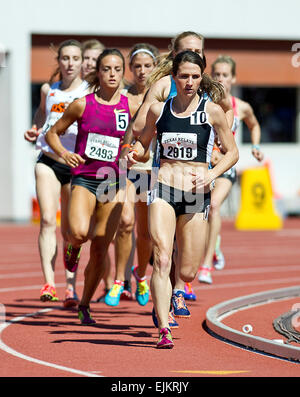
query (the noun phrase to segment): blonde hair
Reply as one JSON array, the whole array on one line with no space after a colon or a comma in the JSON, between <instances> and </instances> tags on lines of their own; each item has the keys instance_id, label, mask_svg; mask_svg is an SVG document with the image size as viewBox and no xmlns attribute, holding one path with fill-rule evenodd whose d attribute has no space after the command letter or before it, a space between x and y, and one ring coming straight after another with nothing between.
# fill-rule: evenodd
<instances>
[{"instance_id":1,"label":"blonde hair","mask_svg":"<svg viewBox=\"0 0 300 397\"><path fill-rule=\"evenodd\" d=\"M161 55L158 60L158 64L149 77L148 81L150 85L162 78L172 73L173 54L178 52L181 40L192 35L202 41L202 48L204 48L204 36L198 33L191 31L186 31L181 33L174 37L171 41L170 52ZM203 57L205 60L204 52Z\"/></svg>"},{"instance_id":2,"label":"blonde hair","mask_svg":"<svg viewBox=\"0 0 300 397\"><path fill-rule=\"evenodd\" d=\"M91 39L82 43L83 53L87 50L92 49L99 49L102 53L105 48L104 44L99 41L100 40L95 39Z\"/></svg>"},{"instance_id":3,"label":"blonde hair","mask_svg":"<svg viewBox=\"0 0 300 397\"><path fill-rule=\"evenodd\" d=\"M236 74L236 63L231 56L227 55L219 55L216 60L212 63L211 70L212 68L212 74L214 71L215 65L219 63L226 63L230 65L231 67L231 73L234 78Z\"/></svg>"}]
</instances>

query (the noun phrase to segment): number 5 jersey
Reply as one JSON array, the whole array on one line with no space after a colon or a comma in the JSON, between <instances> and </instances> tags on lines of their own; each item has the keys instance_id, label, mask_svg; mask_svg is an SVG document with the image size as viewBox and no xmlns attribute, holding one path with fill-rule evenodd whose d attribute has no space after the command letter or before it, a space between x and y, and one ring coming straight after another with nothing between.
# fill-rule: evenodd
<instances>
[{"instance_id":1,"label":"number 5 jersey","mask_svg":"<svg viewBox=\"0 0 300 397\"><path fill-rule=\"evenodd\" d=\"M159 154L161 159L179 160L209 163L214 143L214 131L212 125L207 121L208 116L205 109L208 100L202 97L199 102L197 109L189 116L176 116L172 110L173 97L166 101L159 117L156 123L157 133L157 138L160 150Z\"/></svg>"},{"instance_id":2,"label":"number 5 jersey","mask_svg":"<svg viewBox=\"0 0 300 397\"><path fill-rule=\"evenodd\" d=\"M81 175L90 178L95 179L112 173L117 176L119 175L118 161L121 149L121 143L124 136L130 120L130 114L128 102L128 98L120 93L120 101L114 105L108 105L99 103L95 97L96 93L91 93L85 97L86 101L85 109L80 119L78 119L78 131L75 148L75 152L81 155L86 162L71 170L73 175Z\"/></svg>"}]
</instances>

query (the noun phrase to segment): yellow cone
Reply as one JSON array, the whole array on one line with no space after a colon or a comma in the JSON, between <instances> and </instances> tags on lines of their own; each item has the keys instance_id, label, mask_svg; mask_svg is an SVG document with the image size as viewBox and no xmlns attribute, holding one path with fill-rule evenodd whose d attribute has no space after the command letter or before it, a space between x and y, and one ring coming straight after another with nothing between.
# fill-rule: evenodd
<instances>
[{"instance_id":1,"label":"yellow cone","mask_svg":"<svg viewBox=\"0 0 300 397\"><path fill-rule=\"evenodd\" d=\"M241 181L241 200L239 212L236 218L235 225L238 230L274 230L282 228L282 220L276 211L273 201L273 195L271 181L269 171L267 167L262 167L258 168L253 168L245 170L242 174Z\"/></svg>"}]
</instances>

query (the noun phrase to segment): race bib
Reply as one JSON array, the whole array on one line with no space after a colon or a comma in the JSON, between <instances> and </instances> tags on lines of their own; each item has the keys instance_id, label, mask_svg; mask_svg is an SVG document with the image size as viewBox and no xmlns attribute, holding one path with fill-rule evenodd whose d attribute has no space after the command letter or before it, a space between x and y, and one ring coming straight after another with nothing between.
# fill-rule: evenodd
<instances>
[{"instance_id":1,"label":"race bib","mask_svg":"<svg viewBox=\"0 0 300 397\"><path fill-rule=\"evenodd\" d=\"M44 125L42 130L43 134L46 134L47 131L62 117L63 113L51 112L48 117Z\"/></svg>"},{"instance_id":2,"label":"race bib","mask_svg":"<svg viewBox=\"0 0 300 397\"><path fill-rule=\"evenodd\" d=\"M161 143L163 147L163 154L165 158L177 160L194 160L197 156L197 133L172 133L168 132L166 133L162 133Z\"/></svg>"},{"instance_id":3,"label":"race bib","mask_svg":"<svg viewBox=\"0 0 300 397\"><path fill-rule=\"evenodd\" d=\"M85 152L86 156L92 159L103 161L111 162L115 162L119 150L120 138L116 137L107 136L94 133L89 133L88 136Z\"/></svg>"},{"instance_id":4,"label":"race bib","mask_svg":"<svg viewBox=\"0 0 300 397\"><path fill-rule=\"evenodd\" d=\"M190 120L190 124L193 125L201 125L207 123L207 115L205 111L197 111L192 113L191 112Z\"/></svg>"},{"instance_id":5,"label":"race bib","mask_svg":"<svg viewBox=\"0 0 300 397\"><path fill-rule=\"evenodd\" d=\"M115 110L116 126L117 131L126 131L127 128L129 123L129 115L128 113L124 113L115 109Z\"/></svg>"}]
</instances>

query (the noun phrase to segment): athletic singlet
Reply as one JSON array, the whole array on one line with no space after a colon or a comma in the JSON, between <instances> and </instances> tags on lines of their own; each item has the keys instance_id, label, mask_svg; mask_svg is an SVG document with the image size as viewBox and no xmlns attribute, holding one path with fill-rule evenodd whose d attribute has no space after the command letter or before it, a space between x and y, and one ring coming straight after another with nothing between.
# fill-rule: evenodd
<instances>
[{"instance_id":1,"label":"athletic singlet","mask_svg":"<svg viewBox=\"0 0 300 397\"><path fill-rule=\"evenodd\" d=\"M171 82L171 86L169 94L167 100L173 97L177 96L177 89L176 84L172 76L170 76Z\"/></svg>"},{"instance_id":2,"label":"athletic singlet","mask_svg":"<svg viewBox=\"0 0 300 397\"><path fill-rule=\"evenodd\" d=\"M189 116L183 117L176 116L172 111L173 97L164 103L162 111L156 123L157 135L157 140L160 148L159 155L159 159L182 160L209 163L214 143L214 134L212 125L207 121L206 105L209 100L202 97L199 102L197 109Z\"/></svg>"},{"instance_id":3,"label":"athletic singlet","mask_svg":"<svg viewBox=\"0 0 300 397\"><path fill-rule=\"evenodd\" d=\"M66 108L66 104L69 104L78 98L82 97L87 93L88 85L87 81L83 81L79 87L72 91L67 92L60 89L61 81L59 81L52 84L46 97L46 121L42 129L42 133L38 137L36 143L36 150L42 150L45 154L50 153L54 153L45 140L45 134L62 116ZM74 152L74 150L77 132L77 122L75 122L66 130L65 134L60 136L62 144L69 152Z\"/></svg>"},{"instance_id":4,"label":"athletic singlet","mask_svg":"<svg viewBox=\"0 0 300 397\"><path fill-rule=\"evenodd\" d=\"M234 114L233 124L231 130L234 136L235 136L236 133L240 122L237 111L237 105L236 98L232 96L231 103L232 101L232 106ZM222 152L222 147L221 143L218 138L217 133L215 133L216 138L216 142L217 146L221 149Z\"/></svg>"},{"instance_id":5,"label":"athletic singlet","mask_svg":"<svg viewBox=\"0 0 300 397\"><path fill-rule=\"evenodd\" d=\"M237 107L236 99L233 95L232 98L232 105L234 113L234 118L232 128L233 135L235 135L237 131L240 121L239 116L238 118Z\"/></svg>"},{"instance_id":6,"label":"athletic singlet","mask_svg":"<svg viewBox=\"0 0 300 397\"><path fill-rule=\"evenodd\" d=\"M157 141L156 144L156 148L155 153L153 157L153 162L152 166L155 168L159 168L160 166L160 157L159 159L160 152L159 154L160 150L159 141ZM172 98L177 96L177 89L175 81L171 75L170 74L170 79L171 85L169 94L166 100L167 101ZM206 99L211 100L207 93L204 93L203 98Z\"/></svg>"},{"instance_id":7,"label":"athletic singlet","mask_svg":"<svg viewBox=\"0 0 300 397\"><path fill-rule=\"evenodd\" d=\"M85 176L93 179L104 178L108 175L115 176L119 176L119 170L118 161L121 149L120 144L121 140L124 136L130 120L130 114L128 102L128 98L121 94L119 103L111 105L100 104L95 98L95 93L91 93L85 97L86 101L85 109L81 117L78 121L78 131L75 148L75 152L81 155L82 158L86 160L84 164L81 164L77 167L72 169L72 174Z\"/></svg>"}]
</instances>

